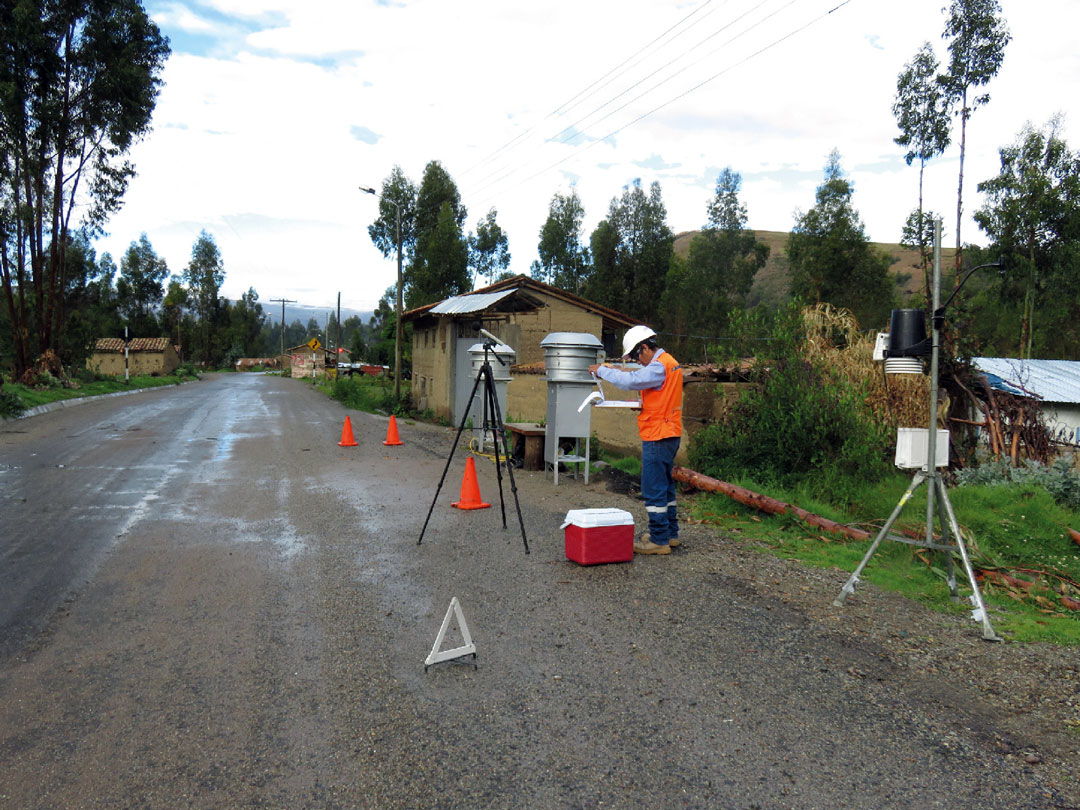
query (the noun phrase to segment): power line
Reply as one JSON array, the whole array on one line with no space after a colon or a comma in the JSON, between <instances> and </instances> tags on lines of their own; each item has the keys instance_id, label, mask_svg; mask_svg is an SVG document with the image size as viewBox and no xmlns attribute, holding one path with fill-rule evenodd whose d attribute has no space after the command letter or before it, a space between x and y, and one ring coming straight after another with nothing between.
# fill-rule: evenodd
<instances>
[{"instance_id":1,"label":"power line","mask_svg":"<svg viewBox=\"0 0 1080 810\"><path fill-rule=\"evenodd\" d=\"M589 126L594 127L631 104L658 89L665 84L733 43L799 0L790 0L786 4L729 39L720 47L668 77L591 124ZM648 79L665 69L761 7L770 0L761 0L757 4L702 40L687 52L671 60L598 107L567 129L570 129L632 90ZM506 171L505 166L490 173L487 178L503 170L500 176L485 184L482 179L476 193L480 193L523 170L527 167L523 164ZM557 135L546 140L551 143ZM602 141L603 137L594 141ZM568 143L567 139L560 143Z\"/></svg>"},{"instance_id":2,"label":"power line","mask_svg":"<svg viewBox=\"0 0 1080 810\"><path fill-rule=\"evenodd\" d=\"M819 22L851 2L851 0L844 0L837 5L738 61L698 83L606 134L580 147L575 151L526 178L523 182L528 182L546 173L630 127L701 88L727 73L768 51ZM524 165L505 174L492 183L482 187L480 191L495 186L502 181L522 170Z\"/></svg>"},{"instance_id":3,"label":"power line","mask_svg":"<svg viewBox=\"0 0 1080 810\"><path fill-rule=\"evenodd\" d=\"M575 100L602 82L629 62L639 55L644 53L670 33L714 1L715 0L706 0L702 4L630 56L566 101L547 114L539 123L530 127L524 132L518 135L463 172L464 177L480 165L488 163L497 155L533 132L541 124L554 116L560 117L582 102ZM674 39L681 35L684 31L672 38ZM725 5L730 0L724 0ZM592 93L584 97L589 98ZM698 21L689 26L696 25Z\"/></svg>"},{"instance_id":4,"label":"power line","mask_svg":"<svg viewBox=\"0 0 1080 810\"><path fill-rule=\"evenodd\" d=\"M743 18L759 8L770 0L761 0L758 4L731 21L699 42L687 51L683 52L632 84L610 99L558 133L550 138L546 139L546 142L568 143L565 139L556 141L561 135L572 129L593 115L639 86L646 81L687 56L706 42L717 36ZM703 60L698 60L670 77L645 93L650 92L657 87L668 81L687 69L697 64ZM609 113L609 115L593 123L594 125L604 120L614 113ZM734 40L729 40L725 45L729 44ZM713 51L708 56L713 55L717 51ZM792 3L798 0L791 0ZM638 97L632 100L637 100Z\"/></svg>"}]
</instances>

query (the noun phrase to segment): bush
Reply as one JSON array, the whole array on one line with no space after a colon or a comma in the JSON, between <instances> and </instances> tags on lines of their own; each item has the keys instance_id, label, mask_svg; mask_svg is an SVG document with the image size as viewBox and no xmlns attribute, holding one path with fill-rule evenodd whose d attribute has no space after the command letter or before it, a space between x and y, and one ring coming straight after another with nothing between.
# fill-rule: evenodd
<instances>
[{"instance_id":1,"label":"bush","mask_svg":"<svg viewBox=\"0 0 1080 810\"><path fill-rule=\"evenodd\" d=\"M847 504L861 485L879 480L890 473L891 431L875 418L866 404L867 395L863 387L830 370L823 361L804 359L802 314L796 304L776 316L767 350L757 356L749 387L720 422L698 433L688 453L695 469L720 478L748 478L786 488L800 487L837 505Z\"/></svg>"},{"instance_id":2,"label":"bush","mask_svg":"<svg viewBox=\"0 0 1080 810\"><path fill-rule=\"evenodd\" d=\"M1048 465L1032 460L1026 460L1023 466L1014 466L1006 459L985 462L979 465L956 471L956 482L958 486L988 485L993 486L1036 486L1048 492L1058 504L1072 510L1080 511L1080 473L1074 470L1068 459L1059 457Z\"/></svg>"},{"instance_id":3,"label":"bush","mask_svg":"<svg viewBox=\"0 0 1080 810\"><path fill-rule=\"evenodd\" d=\"M0 387L0 418L14 418L19 416L27 410L26 406L17 394L8 391Z\"/></svg>"}]
</instances>

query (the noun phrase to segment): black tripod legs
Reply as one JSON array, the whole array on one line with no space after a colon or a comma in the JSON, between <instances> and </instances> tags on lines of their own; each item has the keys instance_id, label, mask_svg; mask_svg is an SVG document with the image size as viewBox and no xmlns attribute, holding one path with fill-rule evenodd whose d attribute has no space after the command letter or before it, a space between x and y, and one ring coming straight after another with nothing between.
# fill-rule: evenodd
<instances>
[{"instance_id":1,"label":"black tripod legs","mask_svg":"<svg viewBox=\"0 0 1080 810\"><path fill-rule=\"evenodd\" d=\"M499 488L503 527L507 528L502 483L502 461L499 456L499 440L501 439L509 476L523 542L525 553L529 553L529 549L512 468L509 463L510 455L495 389L492 371L489 363L486 359L478 372L468 401L472 402L482 381L484 384L484 410L493 414L494 418L491 428L494 440L496 468ZM417 544L421 544L453 457L469 417L469 408L463 415L450 452L447 459Z\"/></svg>"}]
</instances>

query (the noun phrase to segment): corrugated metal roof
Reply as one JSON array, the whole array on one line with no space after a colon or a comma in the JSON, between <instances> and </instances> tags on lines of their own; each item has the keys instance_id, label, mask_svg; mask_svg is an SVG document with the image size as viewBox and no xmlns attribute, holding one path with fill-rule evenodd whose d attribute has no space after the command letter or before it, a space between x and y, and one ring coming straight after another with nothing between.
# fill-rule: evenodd
<instances>
[{"instance_id":1,"label":"corrugated metal roof","mask_svg":"<svg viewBox=\"0 0 1080 810\"><path fill-rule=\"evenodd\" d=\"M1036 396L1047 402L1068 403L1080 403L1080 361L1046 360L1025 360L1006 358L994 358L976 357L972 362L981 371L999 378L1011 387Z\"/></svg>"},{"instance_id":2,"label":"corrugated metal roof","mask_svg":"<svg viewBox=\"0 0 1080 810\"><path fill-rule=\"evenodd\" d=\"M495 304L517 291L516 288L493 293L466 294L445 299L429 310L429 314L468 314L482 311Z\"/></svg>"}]
</instances>

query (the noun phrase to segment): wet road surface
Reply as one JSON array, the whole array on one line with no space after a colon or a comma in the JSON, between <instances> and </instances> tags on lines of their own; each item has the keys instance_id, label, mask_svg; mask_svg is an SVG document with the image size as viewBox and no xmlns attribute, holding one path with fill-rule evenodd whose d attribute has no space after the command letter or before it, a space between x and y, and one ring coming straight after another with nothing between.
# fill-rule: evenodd
<instances>
[{"instance_id":1,"label":"wet road surface","mask_svg":"<svg viewBox=\"0 0 1080 810\"><path fill-rule=\"evenodd\" d=\"M568 508L640 505L561 475L558 489L541 472L515 474L531 552L524 555L509 480L503 478L508 528L501 527L497 483L490 462L477 459L480 489L492 510L454 510L466 453L458 449L421 546L416 543L454 437L446 428L399 422L403 447L384 447L387 419L346 410L300 382L256 375L213 375L201 383L93 403L0 426L0 505L3 509L3 657L0 661L0 808L556 808L579 807L822 808L1036 808L1067 806L1065 798L1001 756L993 716L949 685L912 681L872 644L854 643L783 603L764 599L726 568L723 543L699 527L687 527L680 552L619 565L582 567L565 560L559 526ZM459 598L479 653L477 661L422 667L451 598ZM359 448L337 447L345 414L349 414Z\"/></svg>"}]
</instances>

